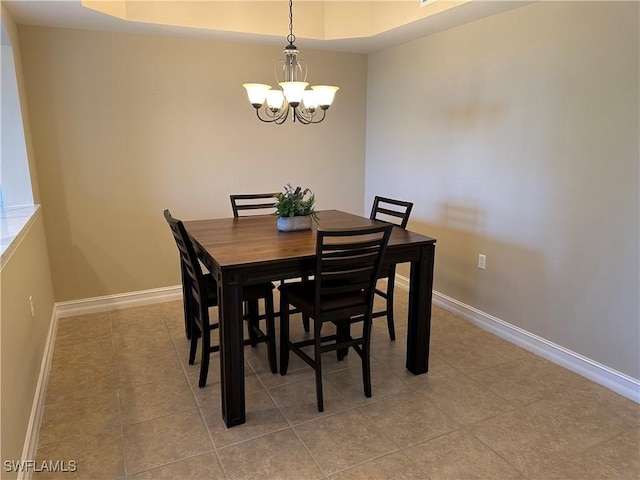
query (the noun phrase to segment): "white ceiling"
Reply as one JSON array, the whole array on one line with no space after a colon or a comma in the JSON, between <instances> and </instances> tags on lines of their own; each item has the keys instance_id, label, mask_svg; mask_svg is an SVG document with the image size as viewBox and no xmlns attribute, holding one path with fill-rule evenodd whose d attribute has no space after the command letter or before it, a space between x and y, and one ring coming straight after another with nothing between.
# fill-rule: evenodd
<instances>
[{"instance_id":1,"label":"white ceiling","mask_svg":"<svg viewBox=\"0 0 640 480\"><path fill-rule=\"evenodd\" d=\"M122 20L84 7L79 0L2 0L11 15L17 24L107 31L204 37L232 41L281 45L287 32L283 32L282 36L271 36L217 31L194 28L160 25ZM532 2L524 0L507 1L493 0L475 0L460 6L371 37L339 40L317 40L298 38L300 48L307 48L358 53L370 53L394 46L466 23L524 5Z\"/></svg>"}]
</instances>

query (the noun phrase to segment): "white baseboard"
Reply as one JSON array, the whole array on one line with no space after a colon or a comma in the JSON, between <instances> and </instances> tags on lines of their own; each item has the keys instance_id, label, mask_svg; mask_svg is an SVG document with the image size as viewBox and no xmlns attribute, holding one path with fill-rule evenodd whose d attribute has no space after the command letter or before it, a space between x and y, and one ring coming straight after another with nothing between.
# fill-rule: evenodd
<instances>
[{"instance_id":1,"label":"white baseboard","mask_svg":"<svg viewBox=\"0 0 640 480\"><path fill-rule=\"evenodd\" d=\"M182 287L179 285L155 289L63 302L54 303L50 325L42 360L23 448L22 461L34 460L36 455L38 436L44 409L46 388L51 366L58 323L58 319L70 316L114 310L137 306L177 300L182 299ZM32 478L32 471L26 469L18 473L18 480L28 480Z\"/></svg>"},{"instance_id":2,"label":"white baseboard","mask_svg":"<svg viewBox=\"0 0 640 480\"><path fill-rule=\"evenodd\" d=\"M36 458L38 436L44 410L46 388L50 371L58 323L56 316L56 309L54 304L40 369L33 401L32 408L26 432L22 455L22 461L33 460ZM32 470L26 469L18 471L17 480L30 480L32 477Z\"/></svg>"},{"instance_id":3,"label":"white baseboard","mask_svg":"<svg viewBox=\"0 0 640 480\"><path fill-rule=\"evenodd\" d=\"M119 294L55 303L55 309L57 312L57 318L93 313L102 312L110 310L122 309L137 306L173 301L182 299L182 287L179 285L174 286Z\"/></svg>"},{"instance_id":4,"label":"white baseboard","mask_svg":"<svg viewBox=\"0 0 640 480\"><path fill-rule=\"evenodd\" d=\"M640 381L554 343L477 309L436 291L433 291L433 303L442 308L458 315L483 329L492 333L531 352L608 388L640 404ZM396 274L396 286L408 291L409 287L409 280L405 277Z\"/></svg>"}]
</instances>

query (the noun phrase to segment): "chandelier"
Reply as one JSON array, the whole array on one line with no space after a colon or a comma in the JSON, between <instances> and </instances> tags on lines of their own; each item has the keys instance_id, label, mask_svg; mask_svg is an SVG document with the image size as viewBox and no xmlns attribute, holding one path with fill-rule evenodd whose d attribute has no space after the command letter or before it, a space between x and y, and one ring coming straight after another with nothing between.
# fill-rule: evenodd
<instances>
[{"instance_id":1,"label":"chandelier","mask_svg":"<svg viewBox=\"0 0 640 480\"><path fill-rule=\"evenodd\" d=\"M255 108L257 117L263 122L283 124L290 115L293 120L305 124L319 123L323 121L327 110L332 104L335 94L339 87L324 85L316 85L307 90L307 67L305 62L297 59L298 50L294 43L296 38L293 34L293 23L292 0L289 0L289 34L286 38L288 43L284 50L285 58L277 61L274 68L275 76L278 81L278 71L282 70L282 81L278 82L280 88L272 90L270 85L254 83L248 83L242 84L247 92L250 103Z\"/></svg>"}]
</instances>

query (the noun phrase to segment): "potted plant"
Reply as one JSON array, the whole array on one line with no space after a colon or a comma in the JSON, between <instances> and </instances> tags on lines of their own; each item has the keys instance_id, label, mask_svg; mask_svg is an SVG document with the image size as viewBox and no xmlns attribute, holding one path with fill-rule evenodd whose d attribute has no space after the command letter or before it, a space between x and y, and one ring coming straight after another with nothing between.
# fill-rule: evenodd
<instances>
[{"instance_id":1,"label":"potted plant","mask_svg":"<svg viewBox=\"0 0 640 480\"><path fill-rule=\"evenodd\" d=\"M314 209L315 197L309 188L293 187L288 182L284 187L285 191L275 195L276 201L275 207L276 209L275 215L278 215L277 224L278 231L297 231L310 229L312 224L312 220L317 215Z\"/></svg>"}]
</instances>

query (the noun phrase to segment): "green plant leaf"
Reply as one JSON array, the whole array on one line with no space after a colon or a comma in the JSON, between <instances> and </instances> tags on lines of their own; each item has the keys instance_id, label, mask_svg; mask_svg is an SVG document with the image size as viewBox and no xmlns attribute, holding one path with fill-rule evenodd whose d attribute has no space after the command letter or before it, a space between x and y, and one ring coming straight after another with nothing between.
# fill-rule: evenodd
<instances>
[{"instance_id":1,"label":"green plant leaf","mask_svg":"<svg viewBox=\"0 0 640 480\"><path fill-rule=\"evenodd\" d=\"M302 189L300 186L293 188L289 182L284 187L284 191L275 195L276 202L275 206L276 210L275 215L282 217L305 216L310 215L315 218L316 214L314 208L315 200L315 196L309 188Z\"/></svg>"}]
</instances>

